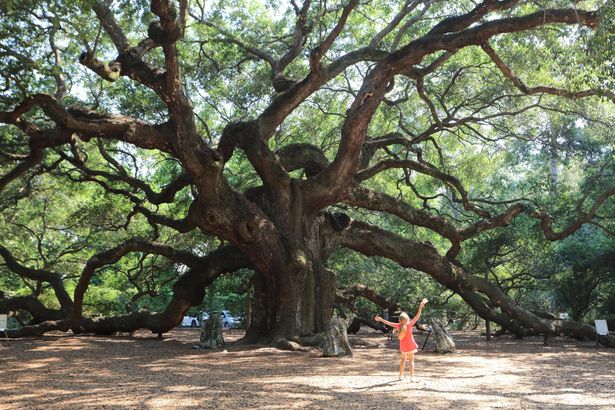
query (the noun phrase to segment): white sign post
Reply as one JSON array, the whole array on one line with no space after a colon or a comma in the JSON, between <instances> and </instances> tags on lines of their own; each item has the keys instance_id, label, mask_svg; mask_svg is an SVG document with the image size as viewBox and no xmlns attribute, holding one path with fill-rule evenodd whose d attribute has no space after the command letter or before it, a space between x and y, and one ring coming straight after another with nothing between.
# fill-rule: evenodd
<instances>
[{"instance_id":1,"label":"white sign post","mask_svg":"<svg viewBox=\"0 0 615 410\"><path fill-rule=\"evenodd\" d=\"M598 345L599 343L599 337L601 336L605 336L609 335L608 326L606 320L595 320L595 326L597 335Z\"/></svg>"},{"instance_id":2,"label":"white sign post","mask_svg":"<svg viewBox=\"0 0 615 410\"><path fill-rule=\"evenodd\" d=\"M5 333L4 334L4 335L8 343L8 336L6 331L8 315L4 314L0 314L0 331Z\"/></svg>"}]
</instances>

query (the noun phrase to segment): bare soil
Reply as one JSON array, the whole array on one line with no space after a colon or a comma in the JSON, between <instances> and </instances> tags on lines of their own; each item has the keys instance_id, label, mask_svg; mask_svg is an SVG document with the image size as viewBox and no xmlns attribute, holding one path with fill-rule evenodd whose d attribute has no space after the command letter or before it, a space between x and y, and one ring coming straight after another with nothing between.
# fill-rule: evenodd
<instances>
[{"instance_id":1,"label":"bare soil","mask_svg":"<svg viewBox=\"0 0 615 410\"><path fill-rule=\"evenodd\" d=\"M199 329L175 329L160 340L151 334L141 333L130 336L101 337L54 334L35 339L0 341L0 409L155 408L285 409L292 408L327 409L490 409L494 408L547 409L615 409L615 350L598 347L594 343L561 338L551 339L546 347L540 337L518 340L503 336L487 342L475 332L452 332L459 350L455 354L441 355L431 351L434 347L430 338L425 349L416 355L416 379L397 381L399 351L383 335L372 333L359 334L359 338L374 343L377 347L356 347L351 358L322 358L316 349L309 352L286 352L267 347L244 347L231 344L224 350L192 350L199 337ZM241 331L229 331L224 336L230 342L241 337ZM416 338L420 347L425 336L418 332Z\"/></svg>"}]
</instances>

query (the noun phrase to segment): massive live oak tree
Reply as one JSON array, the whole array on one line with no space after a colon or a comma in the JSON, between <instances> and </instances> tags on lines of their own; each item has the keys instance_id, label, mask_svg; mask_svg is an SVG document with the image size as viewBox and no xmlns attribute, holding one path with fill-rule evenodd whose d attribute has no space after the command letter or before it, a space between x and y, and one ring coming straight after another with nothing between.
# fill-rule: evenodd
<instances>
[{"instance_id":1,"label":"massive live oak tree","mask_svg":"<svg viewBox=\"0 0 615 410\"><path fill-rule=\"evenodd\" d=\"M29 311L31 323L9 331L9 336L38 335L50 330L105 333L143 328L162 333L177 325L188 308L201 303L205 290L217 277L246 268L251 271L252 312L245 340L279 343L323 333L332 318L337 288L335 272L328 268L328 258L340 248L378 256L424 273L462 297L480 316L521 337L527 329L547 335L561 333L593 337L594 327L575 321L546 319L533 314L510 297L499 284L465 268L460 258L466 243L490 231L508 229L518 220L528 221L551 242L567 238L588 224L609 233L614 194L611 133L614 119L612 81L612 3L600 2L492 0L476 1L282 1L234 3L195 0L136 2L98 0L61 2L35 0L3 3L0 49L3 83L0 98L3 232L1 238L2 274L25 281L33 291L27 295L1 294L0 311ZM502 157L513 147L540 150L538 141L549 140L556 159L560 136L546 125L554 118L564 119L598 147L592 160L579 163L580 194L547 208L566 187L556 187L557 175L552 166L551 187L523 193L525 158ZM173 296L162 311L134 310L124 315L95 318L84 315L84 301L92 281L128 260L137 268L167 264L167 270L149 270L152 279L139 281L135 270L127 276L142 295L154 291L156 280L173 281ZM41 302L45 290L54 292L57 302ZM18 240L16 231L30 235L30 240Z\"/></svg>"}]
</instances>

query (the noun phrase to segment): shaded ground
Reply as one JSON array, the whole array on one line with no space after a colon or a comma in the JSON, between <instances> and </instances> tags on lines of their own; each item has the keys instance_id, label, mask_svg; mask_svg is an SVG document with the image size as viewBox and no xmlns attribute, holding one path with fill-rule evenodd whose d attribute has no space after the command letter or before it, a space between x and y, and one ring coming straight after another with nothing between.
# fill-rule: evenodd
<instances>
[{"instance_id":1,"label":"shaded ground","mask_svg":"<svg viewBox=\"0 0 615 410\"><path fill-rule=\"evenodd\" d=\"M416 382L396 381L398 354L394 346L388 346L385 335L361 334L362 338L380 344L375 348L357 348L352 358L320 358L317 351L305 353L284 352L269 348L251 349L230 346L224 351L193 350L191 346L198 340L198 329L176 329L160 340L147 333L109 338L58 334L41 338L0 342L0 409L42 408L67 409L83 408L255 408L278 409L296 408L323 409L439 409L458 408L481 409L512 407L519 408L576 408L615 409L615 350L596 347L594 343L565 339L552 339L549 346L543 346L542 338L527 338L521 341L503 337L488 343L475 334L466 332L453 333L459 348L459 353L443 356L429 351L433 346L429 340L425 352L419 352L416 362ZM227 340L236 340L240 335L239 330L226 333ZM424 336L418 334L417 341L421 345Z\"/></svg>"}]
</instances>

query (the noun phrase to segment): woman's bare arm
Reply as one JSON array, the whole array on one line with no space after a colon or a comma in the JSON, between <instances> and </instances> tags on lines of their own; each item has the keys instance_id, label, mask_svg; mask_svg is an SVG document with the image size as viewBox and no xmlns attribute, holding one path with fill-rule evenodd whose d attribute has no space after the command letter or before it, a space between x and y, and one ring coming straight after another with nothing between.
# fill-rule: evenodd
<instances>
[{"instance_id":1,"label":"woman's bare arm","mask_svg":"<svg viewBox=\"0 0 615 410\"><path fill-rule=\"evenodd\" d=\"M417 322L421 315L422 311L422 309L428 301L425 297L421 302L418 310L415 316L411 321L412 326L413 325Z\"/></svg>"},{"instance_id":2,"label":"woman's bare arm","mask_svg":"<svg viewBox=\"0 0 615 410\"><path fill-rule=\"evenodd\" d=\"M397 323L391 322L384 319L377 315L374 319L377 322L381 322L391 327L395 327L399 324Z\"/></svg>"}]
</instances>

